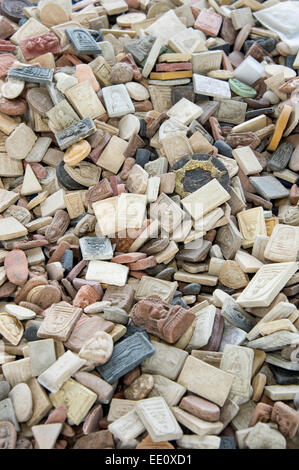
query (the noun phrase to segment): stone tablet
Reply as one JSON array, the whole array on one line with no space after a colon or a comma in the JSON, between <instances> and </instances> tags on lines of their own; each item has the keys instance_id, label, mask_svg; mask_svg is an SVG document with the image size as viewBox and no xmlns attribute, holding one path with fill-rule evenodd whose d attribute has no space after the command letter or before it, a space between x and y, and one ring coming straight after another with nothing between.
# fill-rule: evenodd
<instances>
[{"instance_id":1,"label":"stone tablet","mask_svg":"<svg viewBox=\"0 0 299 470\"><path fill-rule=\"evenodd\" d=\"M193 78L194 92L201 95L206 96L211 96L217 99L231 99L231 93L230 88L228 83L224 81L208 77L194 73Z\"/></svg>"},{"instance_id":2,"label":"stone tablet","mask_svg":"<svg viewBox=\"0 0 299 470\"><path fill-rule=\"evenodd\" d=\"M284 198L289 196L289 191L282 185L278 179L271 175L265 176L250 176L249 179L250 182L254 187L257 193L267 200L278 199Z\"/></svg>"},{"instance_id":3,"label":"stone tablet","mask_svg":"<svg viewBox=\"0 0 299 470\"><path fill-rule=\"evenodd\" d=\"M145 29L146 34L153 35L160 38L163 43L166 44L171 36L172 36L176 33L185 31L186 27L180 20L173 10L170 10L165 13L156 19L154 23Z\"/></svg>"},{"instance_id":4,"label":"stone tablet","mask_svg":"<svg viewBox=\"0 0 299 470\"><path fill-rule=\"evenodd\" d=\"M65 33L75 50L78 55L97 55L101 54L101 48L86 29L66 28Z\"/></svg>"},{"instance_id":5,"label":"stone tablet","mask_svg":"<svg viewBox=\"0 0 299 470\"><path fill-rule=\"evenodd\" d=\"M79 352L84 345L96 332L101 331L111 332L112 329L113 331L114 325L112 322L104 320L101 316L95 316L89 317L83 314L77 322L69 338L65 343L65 346L69 349L77 353Z\"/></svg>"},{"instance_id":6,"label":"stone tablet","mask_svg":"<svg viewBox=\"0 0 299 470\"><path fill-rule=\"evenodd\" d=\"M282 348L286 346L299 343L299 334L285 330L281 330L276 332L249 342L247 346L257 349L261 349L265 351L274 351Z\"/></svg>"},{"instance_id":7,"label":"stone tablet","mask_svg":"<svg viewBox=\"0 0 299 470\"><path fill-rule=\"evenodd\" d=\"M107 416L107 421L110 422L114 422L134 409L136 405L136 401L134 400L121 399L117 398L112 398L110 405L109 412Z\"/></svg>"},{"instance_id":8,"label":"stone tablet","mask_svg":"<svg viewBox=\"0 0 299 470\"><path fill-rule=\"evenodd\" d=\"M22 161L13 159L8 156L7 153L1 153L0 156L1 156L0 161L0 177L13 177L22 176L24 173Z\"/></svg>"},{"instance_id":9,"label":"stone tablet","mask_svg":"<svg viewBox=\"0 0 299 470\"><path fill-rule=\"evenodd\" d=\"M43 158L47 151L51 143L51 139L48 137L39 137L36 141L34 145L29 153L26 158L26 161L31 163L34 162L39 162L44 159Z\"/></svg>"},{"instance_id":10,"label":"stone tablet","mask_svg":"<svg viewBox=\"0 0 299 470\"><path fill-rule=\"evenodd\" d=\"M259 173L262 171L262 167L251 148L247 146L248 147L244 147L238 148L232 151L232 154L241 169L245 174L246 175L250 175L254 174Z\"/></svg>"},{"instance_id":11,"label":"stone tablet","mask_svg":"<svg viewBox=\"0 0 299 470\"><path fill-rule=\"evenodd\" d=\"M152 345L154 348L155 354L151 357L143 362L142 367L142 372L145 373L156 374L160 374L167 378L175 381L182 368L188 354L187 352L177 348L165 344L152 341Z\"/></svg>"},{"instance_id":12,"label":"stone tablet","mask_svg":"<svg viewBox=\"0 0 299 470\"><path fill-rule=\"evenodd\" d=\"M93 119L99 117L104 114L106 111L89 81L86 80L70 88L65 91L65 95L76 110L82 119L89 118Z\"/></svg>"},{"instance_id":13,"label":"stone tablet","mask_svg":"<svg viewBox=\"0 0 299 470\"><path fill-rule=\"evenodd\" d=\"M285 142L279 145L279 146L268 161L267 163L269 168L273 171L280 171L284 169L288 164L294 150L294 146L289 142Z\"/></svg>"},{"instance_id":14,"label":"stone tablet","mask_svg":"<svg viewBox=\"0 0 299 470\"><path fill-rule=\"evenodd\" d=\"M125 85L119 84L120 85L106 86L103 90L103 96L107 112L110 118L115 117L120 117L126 115L130 113L134 113L135 109L131 99Z\"/></svg>"},{"instance_id":15,"label":"stone tablet","mask_svg":"<svg viewBox=\"0 0 299 470\"><path fill-rule=\"evenodd\" d=\"M110 79L111 69L107 61L102 56L98 56L96 59L89 64L96 78L100 84L101 86L106 87L111 85L112 84Z\"/></svg>"},{"instance_id":16,"label":"stone tablet","mask_svg":"<svg viewBox=\"0 0 299 470\"><path fill-rule=\"evenodd\" d=\"M118 343L116 343L111 357L107 363L96 368L104 380L111 384L121 377L137 367L141 363L146 359L154 354L155 350L151 343L145 337L142 333L136 333L131 336Z\"/></svg>"},{"instance_id":17,"label":"stone tablet","mask_svg":"<svg viewBox=\"0 0 299 470\"><path fill-rule=\"evenodd\" d=\"M143 423L152 440L156 442L172 440L181 438L184 435L163 397L154 397L139 401L137 404L135 409L139 417Z\"/></svg>"},{"instance_id":18,"label":"stone tablet","mask_svg":"<svg viewBox=\"0 0 299 470\"><path fill-rule=\"evenodd\" d=\"M183 435L182 439L177 440L177 444L179 448L188 449L192 448L193 449L217 449L222 448L221 443L223 439L231 439L229 438L221 438L217 436L211 436L207 435L207 436L200 437L194 434L195 435ZM176 414L177 408L172 411ZM182 419L182 415L179 415L179 418Z\"/></svg>"},{"instance_id":19,"label":"stone tablet","mask_svg":"<svg viewBox=\"0 0 299 470\"><path fill-rule=\"evenodd\" d=\"M69 337L74 327L82 312L81 308L74 307L63 304L53 304L44 319L38 331L38 338L54 338L60 341L66 341Z\"/></svg>"},{"instance_id":20,"label":"stone tablet","mask_svg":"<svg viewBox=\"0 0 299 470\"><path fill-rule=\"evenodd\" d=\"M86 275L86 280L96 281L117 286L123 286L126 284L129 268L126 266L120 264L105 262L107 261L92 260L94 261L90 261Z\"/></svg>"},{"instance_id":21,"label":"stone tablet","mask_svg":"<svg viewBox=\"0 0 299 470\"><path fill-rule=\"evenodd\" d=\"M185 349L188 351L200 349L207 345L211 336L213 328L215 317L216 312L216 308L214 305L210 305L207 307L202 309L196 316L195 325L193 333L191 338L188 344Z\"/></svg>"},{"instance_id":22,"label":"stone tablet","mask_svg":"<svg viewBox=\"0 0 299 470\"><path fill-rule=\"evenodd\" d=\"M144 299L148 297L156 296L165 302L169 302L172 300L178 284L175 282L167 281L156 278L146 276L142 276L140 281L136 290L135 296L136 300L140 300Z\"/></svg>"},{"instance_id":23,"label":"stone tablet","mask_svg":"<svg viewBox=\"0 0 299 470\"><path fill-rule=\"evenodd\" d=\"M172 410L178 422L196 434L196 436L203 437L207 435L214 434L219 434L223 428L223 424L219 421L213 422L206 421L197 417L192 414L185 411L178 407L173 407Z\"/></svg>"},{"instance_id":24,"label":"stone tablet","mask_svg":"<svg viewBox=\"0 0 299 470\"><path fill-rule=\"evenodd\" d=\"M255 319L251 316L243 309L231 298L227 297L229 298L225 298L222 307L221 314L228 322L234 326L242 329L247 332L248 332L254 327L255 323Z\"/></svg>"},{"instance_id":25,"label":"stone tablet","mask_svg":"<svg viewBox=\"0 0 299 470\"><path fill-rule=\"evenodd\" d=\"M69 147L73 144L88 136L92 135L96 129L95 125L93 121L90 117L88 117L56 133L55 137L59 146L62 151Z\"/></svg>"},{"instance_id":26,"label":"stone tablet","mask_svg":"<svg viewBox=\"0 0 299 470\"><path fill-rule=\"evenodd\" d=\"M192 69L194 73L199 74L206 74L211 71L215 70L219 70L221 67L222 55L222 51L207 51L209 52L192 53Z\"/></svg>"},{"instance_id":27,"label":"stone tablet","mask_svg":"<svg viewBox=\"0 0 299 470\"><path fill-rule=\"evenodd\" d=\"M247 108L247 104L240 101L230 100L220 100L218 109L214 116L221 122L233 124L239 124L245 121L245 117Z\"/></svg>"},{"instance_id":28,"label":"stone tablet","mask_svg":"<svg viewBox=\"0 0 299 470\"><path fill-rule=\"evenodd\" d=\"M67 409L67 416L69 424L74 425L79 425L86 416L90 409L97 399L97 395L86 387L80 384L72 379L68 379L64 384L59 391L55 393L51 393L49 396L52 403L55 408L56 408L62 405L65 405Z\"/></svg>"},{"instance_id":29,"label":"stone tablet","mask_svg":"<svg viewBox=\"0 0 299 470\"><path fill-rule=\"evenodd\" d=\"M57 104L48 111L47 114L54 126L58 130L62 130L68 128L73 125L80 121L80 119L68 102L68 101L64 99Z\"/></svg>"},{"instance_id":30,"label":"stone tablet","mask_svg":"<svg viewBox=\"0 0 299 470\"><path fill-rule=\"evenodd\" d=\"M254 354L253 350L249 348L226 344L224 348L223 355L221 360L220 369L230 373L234 377L231 389L229 394L229 398L239 405L247 402L250 398L252 390L251 389L251 382L252 370Z\"/></svg>"},{"instance_id":31,"label":"stone tablet","mask_svg":"<svg viewBox=\"0 0 299 470\"><path fill-rule=\"evenodd\" d=\"M169 407L177 405L183 396L186 392L186 388L182 386L162 375L156 374L152 376L154 381L154 385L152 389L148 395L148 398L159 396L162 396L165 400Z\"/></svg>"},{"instance_id":32,"label":"stone tablet","mask_svg":"<svg viewBox=\"0 0 299 470\"><path fill-rule=\"evenodd\" d=\"M137 437L145 431L145 427L143 423L134 409L133 409L116 420L114 420L112 424L109 424L108 429L111 433L124 443L129 442Z\"/></svg>"},{"instance_id":33,"label":"stone tablet","mask_svg":"<svg viewBox=\"0 0 299 470\"><path fill-rule=\"evenodd\" d=\"M156 39L155 36L150 35L146 35L146 36L136 39L133 40L129 42L125 45L124 49L132 55L138 65L139 65L147 58L152 47Z\"/></svg>"},{"instance_id":34,"label":"stone tablet","mask_svg":"<svg viewBox=\"0 0 299 470\"><path fill-rule=\"evenodd\" d=\"M228 224L221 228L217 231L216 242L220 247L223 255L226 259L230 259L234 258L237 252L240 248L242 243L243 238L241 234L233 222L230 220Z\"/></svg>"},{"instance_id":35,"label":"stone tablet","mask_svg":"<svg viewBox=\"0 0 299 470\"><path fill-rule=\"evenodd\" d=\"M173 306L153 297L149 297L136 303L130 313L132 319L134 324L144 329L148 332L156 336L169 343L175 343L189 327L192 323L194 319L194 315L187 310L177 305Z\"/></svg>"},{"instance_id":36,"label":"stone tablet","mask_svg":"<svg viewBox=\"0 0 299 470\"><path fill-rule=\"evenodd\" d=\"M25 383L32 378L32 375L30 358L26 357L26 358L15 361L9 362L2 365L2 370L5 378L9 383L11 388L20 383Z\"/></svg>"},{"instance_id":37,"label":"stone tablet","mask_svg":"<svg viewBox=\"0 0 299 470\"><path fill-rule=\"evenodd\" d=\"M22 122L7 138L5 142L5 146L7 153L8 157L18 160L23 160L28 154L32 148L37 138L35 134L30 127L27 126Z\"/></svg>"},{"instance_id":38,"label":"stone tablet","mask_svg":"<svg viewBox=\"0 0 299 470\"><path fill-rule=\"evenodd\" d=\"M299 391L299 385L269 385L265 387L264 391L266 396L270 398L274 401L278 401L285 400L287 401L295 399L296 395Z\"/></svg>"},{"instance_id":39,"label":"stone tablet","mask_svg":"<svg viewBox=\"0 0 299 470\"><path fill-rule=\"evenodd\" d=\"M163 149L166 156L171 167L179 160L183 157L192 153L192 148L187 137L183 134L178 134L176 135L171 135L167 136L160 140Z\"/></svg>"},{"instance_id":40,"label":"stone tablet","mask_svg":"<svg viewBox=\"0 0 299 470\"><path fill-rule=\"evenodd\" d=\"M274 299L291 277L297 271L297 266L295 262L286 262L288 263L268 264L261 267L238 298L237 303L243 307L268 307Z\"/></svg>"},{"instance_id":41,"label":"stone tablet","mask_svg":"<svg viewBox=\"0 0 299 470\"><path fill-rule=\"evenodd\" d=\"M55 344L53 339L50 338L45 340L28 342L29 352L29 356L31 360L31 364L32 374L33 378L38 376L52 365L56 361Z\"/></svg>"},{"instance_id":42,"label":"stone tablet","mask_svg":"<svg viewBox=\"0 0 299 470\"><path fill-rule=\"evenodd\" d=\"M79 357L85 359L89 362L97 365L101 365L105 363L110 359L113 349L113 340L110 334L103 331L98 331L84 344L79 353Z\"/></svg>"},{"instance_id":43,"label":"stone tablet","mask_svg":"<svg viewBox=\"0 0 299 470\"><path fill-rule=\"evenodd\" d=\"M31 66L24 67L11 69L8 71L8 77L18 80L27 82L38 83L41 85L46 85L51 83L53 79L53 69L41 67Z\"/></svg>"},{"instance_id":44,"label":"stone tablet","mask_svg":"<svg viewBox=\"0 0 299 470\"><path fill-rule=\"evenodd\" d=\"M230 195L228 193L218 181L217 179L212 179L212 180L197 190L181 200L181 202L184 207L192 217L195 220L197 220L225 202L230 199Z\"/></svg>"},{"instance_id":45,"label":"stone tablet","mask_svg":"<svg viewBox=\"0 0 299 470\"><path fill-rule=\"evenodd\" d=\"M28 426L32 426L39 423L48 413L52 407L51 403L46 392L38 383L36 378L32 378L27 381L27 383L31 391L33 402L33 412L32 416L28 422L27 421Z\"/></svg>"},{"instance_id":46,"label":"stone tablet","mask_svg":"<svg viewBox=\"0 0 299 470\"><path fill-rule=\"evenodd\" d=\"M108 238L90 237L81 237L79 241L82 254L82 258L85 260L107 260L113 258L113 252L110 240Z\"/></svg>"},{"instance_id":47,"label":"stone tablet","mask_svg":"<svg viewBox=\"0 0 299 470\"><path fill-rule=\"evenodd\" d=\"M129 144L124 140L116 136L112 136L108 144L103 151L97 161L97 165L113 173L114 175L118 173L125 160L124 152L125 152Z\"/></svg>"},{"instance_id":48,"label":"stone tablet","mask_svg":"<svg viewBox=\"0 0 299 470\"><path fill-rule=\"evenodd\" d=\"M266 225L265 223L264 212L262 207L256 207L251 209L239 212L237 215L238 222L240 231L243 237L242 244L243 248L248 248L253 246L255 239L257 235L267 235Z\"/></svg>"},{"instance_id":49,"label":"stone tablet","mask_svg":"<svg viewBox=\"0 0 299 470\"><path fill-rule=\"evenodd\" d=\"M218 369L192 356L188 356L188 357L178 379L178 383L186 387L188 390L221 406L223 405L229 394L233 381L233 375Z\"/></svg>"},{"instance_id":50,"label":"stone tablet","mask_svg":"<svg viewBox=\"0 0 299 470\"><path fill-rule=\"evenodd\" d=\"M275 262L289 262L296 261L299 248L299 227L292 226L290 225L280 224L275 226L273 231L270 237L265 249L264 256L268 259Z\"/></svg>"},{"instance_id":51,"label":"stone tablet","mask_svg":"<svg viewBox=\"0 0 299 470\"><path fill-rule=\"evenodd\" d=\"M68 351L58 358L56 362L55 362L38 377L38 382L45 388L54 393L58 391L66 381L86 363L86 360L80 358L76 355L70 351Z\"/></svg>"},{"instance_id":52,"label":"stone tablet","mask_svg":"<svg viewBox=\"0 0 299 470\"><path fill-rule=\"evenodd\" d=\"M103 297L103 301L109 302L110 306L119 308L129 312L133 304L135 291L132 286L126 284L125 286L121 287L108 286Z\"/></svg>"},{"instance_id":53,"label":"stone tablet","mask_svg":"<svg viewBox=\"0 0 299 470\"><path fill-rule=\"evenodd\" d=\"M171 118L175 119L184 125L188 125L194 120L198 118L202 113L202 108L199 106L193 103L189 100L185 98L181 98L181 100L174 105L167 111L167 115Z\"/></svg>"},{"instance_id":54,"label":"stone tablet","mask_svg":"<svg viewBox=\"0 0 299 470\"><path fill-rule=\"evenodd\" d=\"M286 318L290 318L289 317L296 309L295 305L294 305L289 302L280 302L274 306L249 332L247 335L247 339L251 341L252 340L257 338L259 335L258 325L272 321L279 320Z\"/></svg>"}]
</instances>

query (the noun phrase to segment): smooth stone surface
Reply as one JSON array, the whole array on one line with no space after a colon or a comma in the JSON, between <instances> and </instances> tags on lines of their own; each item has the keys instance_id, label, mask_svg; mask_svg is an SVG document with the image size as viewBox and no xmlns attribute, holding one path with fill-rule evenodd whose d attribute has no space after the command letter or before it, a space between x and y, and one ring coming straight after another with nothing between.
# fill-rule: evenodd
<instances>
[{"instance_id":1,"label":"smooth stone surface","mask_svg":"<svg viewBox=\"0 0 299 470\"><path fill-rule=\"evenodd\" d=\"M220 420L220 410L218 406L210 402L199 397L193 396L185 396L181 401L179 406L183 409L200 418L204 420L213 422Z\"/></svg>"},{"instance_id":2,"label":"smooth stone surface","mask_svg":"<svg viewBox=\"0 0 299 470\"><path fill-rule=\"evenodd\" d=\"M8 397L9 391L10 393L11 388L8 382L4 380L2 381L0 381L0 401Z\"/></svg>"},{"instance_id":3,"label":"smooth stone surface","mask_svg":"<svg viewBox=\"0 0 299 470\"><path fill-rule=\"evenodd\" d=\"M17 420L21 423L22 422L27 422L31 417L33 412L33 408L32 395L30 389L26 383L20 383L15 386L9 393L9 397L12 401Z\"/></svg>"}]
</instances>

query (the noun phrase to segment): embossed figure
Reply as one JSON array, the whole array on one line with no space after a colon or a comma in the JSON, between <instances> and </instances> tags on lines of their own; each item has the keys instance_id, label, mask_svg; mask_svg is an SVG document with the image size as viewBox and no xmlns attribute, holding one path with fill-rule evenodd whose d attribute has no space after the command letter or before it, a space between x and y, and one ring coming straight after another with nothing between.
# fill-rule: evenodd
<instances>
[{"instance_id":1,"label":"embossed figure","mask_svg":"<svg viewBox=\"0 0 299 470\"><path fill-rule=\"evenodd\" d=\"M142 333L136 333L122 341L117 343L114 348L113 353L110 359L107 363L97 367L97 369L103 379L111 384L121 377L135 368L142 362L153 355L155 351L154 347Z\"/></svg>"},{"instance_id":2,"label":"embossed figure","mask_svg":"<svg viewBox=\"0 0 299 470\"><path fill-rule=\"evenodd\" d=\"M254 238L256 230L256 224L254 223L248 223L245 228L244 230L246 237L246 238L250 239Z\"/></svg>"},{"instance_id":3,"label":"embossed figure","mask_svg":"<svg viewBox=\"0 0 299 470\"><path fill-rule=\"evenodd\" d=\"M291 439L295 436L299 426L299 412L295 410L283 402L277 401L274 405L272 413L272 420L278 424L279 431L287 438Z\"/></svg>"},{"instance_id":4,"label":"embossed figure","mask_svg":"<svg viewBox=\"0 0 299 470\"><path fill-rule=\"evenodd\" d=\"M8 77L14 78L18 80L43 84L47 84L52 82L53 76L53 69L46 68L34 66L25 67L14 69L10 69L8 73Z\"/></svg>"},{"instance_id":5,"label":"embossed figure","mask_svg":"<svg viewBox=\"0 0 299 470\"><path fill-rule=\"evenodd\" d=\"M249 426L254 426L257 422L268 423L271 419L271 415L272 413L273 407L267 404L263 403L258 403L253 412L251 419L249 423Z\"/></svg>"},{"instance_id":6,"label":"embossed figure","mask_svg":"<svg viewBox=\"0 0 299 470\"><path fill-rule=\"evenodd\" d=\"M47 48L47 50L56 49L58 44L58 40L57 39L54 35L50 33L51 34L47 34L39 36L35 38L28 39L26 42L26 49L30 52L36 54L42 54Z\"/></svg>"},{"instance_id":7,"label":"embossed figure","mask_svg":"<svg viewBox=\"0 0 299 470\"><path fill-rule=\"evenodd\" d=\"M91 188L86 194L86 200L90 206L95 202L100 200L105 199L113 195L113 191L109 182L106 178L105 178Z\"/></svg>"},{"instance_id":8,"label":"embossed figure","mask_svg":"<svg viewBox=\"0 0 299 470\"><path fill-rule=\"evenodd\" d=\"M10 315L6 314L1 314L0 317L0 333L9 341L13 344L16 345L18 344L21 338L23 331L23 327L21 323L14 317Z\"/></svg>"},{"instance_id":9,"label":"embossed figure","mask_svg":"<svg viewBox=\"0 0 299 470\"><path fill-rule=\"evenodd\" d=\"M62 130L55 134L56 139L61 150L63 150L82 139L94 133L95 129L95 126L91 118L88 117L75 124L74 124L67 128Z\"/></svg>"},{"instance_id":10,"label":"embossed figure","mask_svg":"<svg viewBox=\"0 0 299 470\"><path fill-rule=\"evenodd\" d=\"M65 305L53 304L49 312L45 317L38 331L38 337L43 338L53 337L62 341L66 341L70 334L76 322L81 314L81 309Z\"/></svg>"},{"instance_id":11,"label":"embossed figure","mask_svg":"<svg viewBox=\"0 0 299 470\"><path fill-rule=\"evenodd\" d=\"M91 186L94 184L96 184L99 179L100 173L99 168L94 165L87 162L82 162L71 168L71 172L70 174L72 178L79 183L85 186Z\"/></svg>"},{"instance_id":12,"label":"embossed figure","mask_svg":"<svg viewBox=\"0 0 299 470\"><path fill-rule=\"evenodd\" d=\"M128 312L132 306L134 299L134 290L131 286L128 285L121 287L108 286L103 297L103 301L107 301L111 303L111 306L120 308Z\"/></svg>"},{"instance_id":13,"label":"embossed figure","mask_svg":"<svg viewBox=\"0 0 299 470\"><path fill-rule=\"evenodd\" d=\"M155 297L149 297L149 298L139 301L133 308L130 315L134 324L142 328L167 342L172 343L176 342L192 323L194 319L194 315L187 310L177 305L173 306Z\"/></svg>"},{"instance_id":14,"label":"embossed figure","mask_svg":"<svg viewBox=\"0 0 299 470\"><path fill-rule=\"evenodd\" d=\"M74 48L78 54L88 54L88 55L101 53L101 50L99 46L88 31L84 29L66 28L65 32L71 43Z\"/></svg>"},{"instance_id":15,"label":"embossed figure","mask_svg":"<svg viewBox=\"0 0 299 470\"><path fill-rule=\"evenodd\" d=\"M92 215L88 214L85 216L80 220L75 228L74 233L77 236L83 236L83 235L94 231L96 222L96 217Z\"/></svg>"},{"instance_id":16,"label":"embossed figure","mask_svg":"<svg viewBox=\"0 0 299 470\"><path fill-rule=\"evenodd\" d=\"M159 132L159 138L160 140L167 136L177 135L177 134L181 133L185 135L186 135L187 131L187 127L182 124L178 121L177 121L173 118L165 121L164 122L160 127Z\"/></svg>"},{"instance_id":17,"label":"embossed figure","mask_svg":"<svg viewBox=\"0 0 299 470\"><path fill-rule=\"evenodd\" d=\"M111 335L107 333L102 331L98 331L95 335L84 344L79 353L79 356L96 365L101 365L106 363L110 358L112 354L113 350L113 340Z\"/></svg>"},{"instance_id":18,"label":"embossed figure","mask_svg":"<svg viewBox=\"0 0 299 470\"><path fill-rule=\"evenodd\" d=\"M266 293L270 287L269 285L274 278L278 278L282 271L280 266L274 267L276 266L271 265L271 267L263 266L262 273L260 270L256 276L253 283L249 284L248 287L247 295L252 298L258 297Z\"/></svg>"},{"instance_id":19,"label":"embossed figure","mask_svg":"<svg viewBox=\"0 0 299 470\"><path fill-rule=\"evenodd\" d=\"M64 330L68 325L71 322L72 318L70 315L61 313L59 314L53 314L49 313L46 317L44 321L47 325L46 327L50 334L51 329L54 333L58 333Z\"/></svg>"},{"instance_id":20,"label":"embossed figure","mask_svg":"<svg viewBox=\"0 0 299 470\"><path fill-rule=\"evenodd\" d=\"M239 405L245 403L249 400L252 391L250 383L251 383L251 379L253 356L253 352L251 349L227 344L224 348L223 356L221 362L221 369L232 374L234 378L229 397Z\"/></svg>"},{"instance_id":21,"label":"embossed figure","mask_svg":"<svg viewBox=\"0 0 299 470\"><path fill-rule=\"evenodd\" d=\"M85 308L89 305L98 301L100 297L97 291L94 289L89 285L85 285L81 286L76 295L76 296L73 301L73 305L84 309Z\"/></svg>"},{"instance_id":22,"label":"embossed figure","mask_svg":"<svg viewBox=\"0 0 299 470\"><path fill-rule=\"evenodd\" d=\"M126 112L130 113L131 111L130 102L127 102L124 98L123 94L117 89L112 89L111 92L111 104L112 112L115 113L122 112Z\"/></svg>"},{"instance_id":23,"label":"embossed figure","mask_svg":"<svg viewBox=\"0 0 299 470\"><path fill-rule=\"evenodd\" d=\"M56 113L55 114L55 118L58 124L63 128L72 126L75 122L74 116L71 115L67 110L63 109L58 109Z\"/></svg>"},{"instance_id":24,"label":"embossed figure","mask_svg":"<svg viewBox=\"0 0 299 470\"><path fill-rule=\"evenodd\" d=\"M287 224L295 226L298 226L299 224L299 207L297 206L289 206L284 216L284 223Z\"/></svg>"}]
</instances>

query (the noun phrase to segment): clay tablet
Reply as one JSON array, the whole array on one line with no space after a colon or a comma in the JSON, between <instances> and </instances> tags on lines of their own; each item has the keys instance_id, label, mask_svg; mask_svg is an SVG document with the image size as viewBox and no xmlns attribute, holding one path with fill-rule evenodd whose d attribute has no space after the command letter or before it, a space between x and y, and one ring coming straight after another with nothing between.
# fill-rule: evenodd
<instances>
[{"instance_id":1,"label":"clay tablet","mask_svg":"<svg viewBox=\"0 0 299 470\"><path fill-rule=\"evenodd\" d=\"M175 343L189 327L195 318L193 314L178 305L173 306L154 297L149 297L138 302L133 308L130 315L135 325L139 326L147 331L169 343Z\"/></svg>"}]
</instances>

